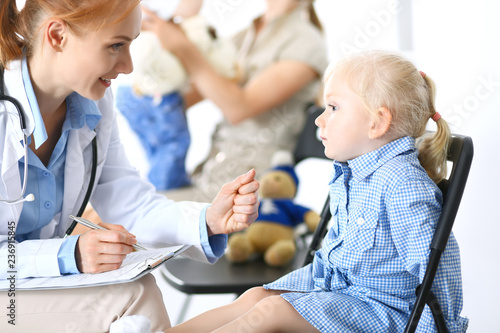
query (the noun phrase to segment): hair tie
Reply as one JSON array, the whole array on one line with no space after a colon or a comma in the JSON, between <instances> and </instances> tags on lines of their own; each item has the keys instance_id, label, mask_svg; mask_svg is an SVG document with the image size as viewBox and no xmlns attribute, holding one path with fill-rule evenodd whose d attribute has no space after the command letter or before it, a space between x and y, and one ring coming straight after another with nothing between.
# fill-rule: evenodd
<instances>
[{"instance_id":1,"label":"hair tie","mask_svg":"<svg viewBox=\"0 0 500 333\"><path fill-rule=\"evenodd\" d=\"M419 71L422 77L425 78L426 74L427 73L422 72L424 71Z\"/></svg>"},{"instance_id":2,"label":"hair tie","mask_svg":"<svg viewBox=\"0 0 500 333\"><path fill-rule=\"evenodd\" d=\"M440 113L439 112L435 112L433 116L430 118L435 122L437 122L441 117Z\"/></svg>"}]
</instances>

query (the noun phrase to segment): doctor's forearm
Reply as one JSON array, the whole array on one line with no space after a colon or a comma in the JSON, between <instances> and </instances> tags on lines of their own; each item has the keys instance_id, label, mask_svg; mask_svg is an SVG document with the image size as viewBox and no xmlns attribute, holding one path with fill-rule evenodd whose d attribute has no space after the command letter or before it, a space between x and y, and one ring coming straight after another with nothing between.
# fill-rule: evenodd
<instances>
[{"instance_id":1,"label":"doctor's forearm","mask_svg":"<svg viewBox=\"0 0 500 333\"><path fill-rule=\"evenodd\" d=\"M251 104L247 99L244 89L235 82L220 75L216 71L207 61L194 45L190 43L187 43L173 52L182 62L189 74L191 80L201 95L215 103L224 115L227 121L234 124L238 123L254 115L251 109Z\"/></svg>"}]
</instances>

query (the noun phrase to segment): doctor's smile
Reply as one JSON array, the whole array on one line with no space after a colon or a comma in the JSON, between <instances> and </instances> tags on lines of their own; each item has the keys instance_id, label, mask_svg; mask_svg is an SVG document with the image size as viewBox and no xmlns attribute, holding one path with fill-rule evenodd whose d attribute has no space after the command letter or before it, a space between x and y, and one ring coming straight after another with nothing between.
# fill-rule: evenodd
<instances>
[{"instance_id":1,"label":"doctor's smile","mask_svg":"<svg viewBox=\"0 0 500 333\"><path fill-rule=\"evenodd\" d=\"M242 230L255 221L258 214L257 191L259 187L254 169L226 183L211 203L188 201L176 202L157 192L155 187L141 176L128 160L125 147L120 138L111 84L121 74L129 74L134 70L129 47L141 32L141 0L1 0L0 6L0 161L0 282L5 283L13 273L17 280L29 281L50 278L79 279L81 273L97 274L104 272L121 273L117 271L139 242L147 243L149 248L163 248L186 244L186 255L201 262L212 263L224 254L228 234ZM106 286L93 285L88 288L75 287L69 293L62 288L25 290L18 284L14 296L7 300L16 307L13 316L20 320L8 322L0 313L0 332L61 332L81 328L89 332L109 332L110 324L122 315L147 315L153 331L165 330L171 326L162 296L153 276L148 271L146 275L128 279L112 297ZM81 218L88 217L90 229L81 230L70 216ZM91 204L98 216L90 217L84 214Z\"/></svg>"},{"instance_id":2,"label":"doctor's smile","mask_svg":"<svg viewBox=\"0 0 500 333\"><path fill-rule=\"evenodd\" d=\"M110 87L111 85L111 80L113 79L108 79L101 77L98 79L102 82L105 87Z\"/></svg>"}]
</instances>

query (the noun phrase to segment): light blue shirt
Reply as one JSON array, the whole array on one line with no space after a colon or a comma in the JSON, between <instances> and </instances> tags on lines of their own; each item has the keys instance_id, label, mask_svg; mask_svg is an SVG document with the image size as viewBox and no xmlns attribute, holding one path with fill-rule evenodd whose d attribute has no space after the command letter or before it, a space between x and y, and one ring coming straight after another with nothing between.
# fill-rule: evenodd
<instances>
[{"instance_id":1,"label":"light blue shirt","mask_svg":"<svg viewBox=\"0 0 500 333\"><path fill-rule=\"evenodd\" d=\"M206 206L200 214L199 225L200 234L202 247L207 258L210 263L213 263L224 254L224 251L227 245L228 236L223 234L213 235L209 237L208 236L206 221L206 211L209 206Z\"/></svg>"},{"instance_id":2,"label":"light blue shirt","mask_svg":"<svg viewBox=\"0 0 500 333\"><path fill-rule=\"evenodd\" d=\"M32 150L28 148L28 176L26 193L34 193L35 201L24 203L22 211L16 232L16 240L20 242L29 239L40 239L40 229L47 225L62 208L64 192L64 171L66 156L66 149L69 130L78 129L86 125L93 130L101 118L101 114L94 102L82 97L76 93L71 93L66 100L67 106L66 117L62 127L61 135L54 149L47 166L42 163ZM26 60L22 60L22 73L24 86L33 115L35 124L33 135L36 150L46 141L48 137L31 81ZM72 236L64 241L58 252L58 261L61 274L72 273L79 273L74 256L75 248L78 236ZM20 172L24 167L24 157L19 164Z\"/></svg>"},{"instance_id":3,"label":"light blue shirt","mask_svg":"<svg viewBox=\"0 0 500 333\"><path fill-rule=\"evenodd\" d=\"M67 110L60 137L46 167L32 151L28 148L28 176L26 193L34 193L35 201L24 203L23 208L16 231L16 240L19 242L30 239L40 239L40 230L52 220L56 214L61 212L64 194L64 170L66 158L66 150L69 131L79 129L86 125L93 130L101 118L101 113L94 102L85 98L74 92L66 98ZM22 71L24 86L33 115L35 124L33 135L36 150L46 141L48 137L31 81L26 60L22 60ZM216 235L208 237L206 222L206 207L200 215L199 227L201 238L201 244L209 262L215 262L224 252L227 241L227 235ZM79 236L71 236L66 239L61 246L58 253L58 261L61 274L78 273L74 255L77 240ZM20 174L23 175L24 157L19 162Z\"/></svg>"}]
</instances>

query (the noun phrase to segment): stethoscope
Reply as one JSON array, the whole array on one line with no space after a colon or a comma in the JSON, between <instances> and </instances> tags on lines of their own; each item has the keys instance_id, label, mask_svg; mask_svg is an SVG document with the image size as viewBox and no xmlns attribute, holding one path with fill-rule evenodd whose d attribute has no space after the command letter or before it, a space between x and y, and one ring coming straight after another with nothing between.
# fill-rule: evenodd
<instances>
[{"instance_id":1,"label":"stethoscope","mask_svg":"<svg viewBox=\"0 0 500 333\"><path fill-rule=\"evenodd\" d=\"M4 83L4 68L0 65L0 101L8 102L15 106L18 113L20 121L20 127L23 133L24 157L24 164L23 181L21 193L17 199L0 199L0 202L5 204L12 205L27 201L33 201L36 197L31 193L25 196L27 184L28 168L28 140L25 132L26 128L26 122L24 114L24 110L20 102L16 99L5 94ZM97 167L97 146L96 135L92 141L92 162L91 175L88 188L82 204L76 216L81 216L87 205L94 185ZM74 221L66 233L70 235L77 223Z\"/></svg>"},{"instance_id":2,"label":"stethoscope","mask_svg":"<svg viewBox=\"0 0 500 333\"><path fill-rule=\"evenodd\" d=\"M22 188L21 193L19 197L15 199L0 199L0 201L6 204L11 205L17 204L26 201L33 201L35 198L33 194L31 193L24 197L26 190L28 170L28 143L27 136L25 132L26 128L26 123L24 114L24 110L20 102L16 99L10 96L5 95L4 91L4 68L0 66L0 101L8 102L12 104L16 109L18 113L20 121L20 126L23 133L24 157L24 174Z\"/></svg>"}]
</instances>

